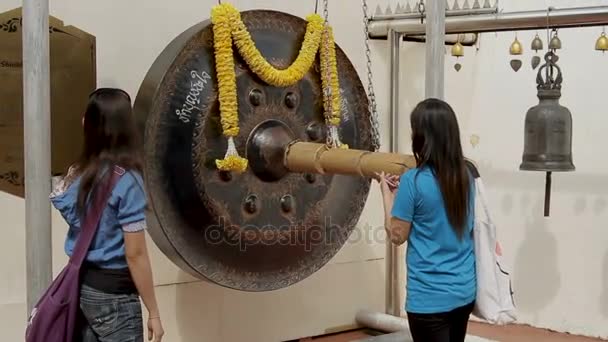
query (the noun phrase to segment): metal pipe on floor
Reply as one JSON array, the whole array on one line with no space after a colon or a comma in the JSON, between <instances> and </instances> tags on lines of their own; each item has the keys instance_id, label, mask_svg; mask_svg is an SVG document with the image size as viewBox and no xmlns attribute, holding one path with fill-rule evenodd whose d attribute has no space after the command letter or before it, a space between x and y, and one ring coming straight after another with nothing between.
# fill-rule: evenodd
<instances>
[{"instance_id":1,"label":"metal pipe on floor","mask_svg":"<svg viewBox=\"0 0 608 342\"><path fill-rule=\"evenodd\" d=\"M476 15L447 17L445 23L445 33L449 34L512 31L533 30L547 27L547 23L552 28L563 28L597 26L608 25L608 6L586 7L526 11ZM386 19L376 20L372 19L369 24L369 37L383 39L387 37L389 30L408 35L421 35L426 33L426 24L420 23L420 19Z\"/></svg>"},{"instance_id":2,"label":"metal pipe on floor","mask_svg":"<svg viewBox=\"0 0 608 342\"><path fill-rule=\"evenodd\" d=\"M407 320L403 318L388 314L366 310L361 310L356 315L355 320L359 325L364 326L368 328L387 333L392 333L400 331L409 331L409 326Z\"/></svg>"},{"instance_id":3,"label":"metal pipe on floor","mask_svg":"<svg viewBox=\"0 0 608 342\"><path fill-rule=\"evenodd\" d=\"M390 153L399 153L399 100L400 62L400 46L402 39L402 34L394 31L389 31L390 43L390 69L389 73L390 81L390 101L389 118L390 127L389 131L390 137ZM387 237L386 246L386 276L385 280L386 292L385 302L387 315L400 316L399 291L399 275L398 268L399 252L398 248Z\"/></svg>"},{"instance_id":4,"label":"metal pipe on floor","mask_svg":"<svg viewBox=\"0 0 608 342\"><path fill-rule=\"evenodd\" d=\"M24 126L25 193L26 255L27 303L28 315L52 279L52 258L51 215L49 199L51 188L50 87L49 26L49 0L23 0L22 28L23 32L23 104Z\"/></svg>"}]
</instances>

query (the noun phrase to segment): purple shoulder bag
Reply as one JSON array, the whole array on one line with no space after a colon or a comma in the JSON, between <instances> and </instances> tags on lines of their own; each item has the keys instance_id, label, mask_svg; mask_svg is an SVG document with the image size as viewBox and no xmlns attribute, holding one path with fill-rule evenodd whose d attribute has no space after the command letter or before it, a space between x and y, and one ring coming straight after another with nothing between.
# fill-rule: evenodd
<instances>
[{"instance_id":1,"label":"purple shoulder bag","mask_svg":"<svg viewBox=\"0 0 608 342\"><path fill-rule=\"evenodd\" d=\"M77 315L79 311L80 291L80 269L95 235L102 215L114 187L126 170L115 166L110 177L100 184L91 204L82 221L81 232L76 242L73 253L68 263L52 283L32 310L26 330L25 342L72 342L76 327Z\"/></svg>"}]
</instances>

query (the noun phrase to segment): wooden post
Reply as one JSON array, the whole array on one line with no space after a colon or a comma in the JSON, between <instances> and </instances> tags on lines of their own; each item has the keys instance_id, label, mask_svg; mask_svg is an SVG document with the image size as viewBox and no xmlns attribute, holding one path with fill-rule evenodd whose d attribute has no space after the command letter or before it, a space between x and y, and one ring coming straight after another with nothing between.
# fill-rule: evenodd
<instances>
[{"instance_id":1,"label":"wooden post","mask_svg":"<svg viewBox=\"0 0 608 342\"><path fill-rule=\"evenodd\" d=\"M49 22L49 0L23 0L23 43L23 89L25 192L26 254L27 306L29 314L39 298L52 279L52 257L51 216L49 198L51 187L50 91Z\"/></svg>"},{"instance_id":2,"label":"wooden post","mask_svg":"<svg viewBox=\"0 0 608 342\"><path fill-rule=\"evenodd\" d=\"M445 25L445 21L446 1L442 0L429 0L425 2L426 10L426 50L425 83L425 98L431 98L444 99L444 83Z\"/></svg>"}]
</instances>

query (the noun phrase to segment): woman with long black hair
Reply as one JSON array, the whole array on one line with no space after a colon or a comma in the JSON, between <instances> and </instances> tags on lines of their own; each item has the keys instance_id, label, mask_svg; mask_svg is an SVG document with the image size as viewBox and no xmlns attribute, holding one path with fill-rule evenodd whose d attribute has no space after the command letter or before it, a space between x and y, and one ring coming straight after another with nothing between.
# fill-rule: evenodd
<instances>
[{"instance_id":1,"label":"woman with long black hair","mask_svg":"<svg viewBox=\"0 0 608 342\"><path fill-rule=\"evenodd\" d=\"M81 271L81 282L80 305L84 318L82 334L76 334L76 340L84 342L143 342L143 325L140 295L150 315L147 323L149 339L160 342L164 333L155 296L150 263L145 240L145 216L146 198L142 178L141 146L132 111L130 96L121 89L101 88L91 94L83 119L84 145L81 159L71 167L68 173L51 194L51 201L69 225L65 246L66 253L71 256L81 229L80 223L96 185L116 167L123 171L120 179L115 186L104 210L94 238Z\"/></svg>"},{"instance_id":2,"label":"woman with long black hair","mask_svg":"<svg viewBox=\"0 0 608 342\"><path fill-rule=\"evenodd\" d=\"M385 227L389 238L395 244L400 245L408 241L406 261L407 267L407 291L406 308L411 333L415 342L464 342L468 323L476 296L476 277L473 235L474 215L474 184L463 156L457 119L451 107L442 100L428 99L418 104L411 114L412 148L417 164L416 168L408 170L400 179L382 174L380 178L385 214Z\"/></svg>"}]
</instances>

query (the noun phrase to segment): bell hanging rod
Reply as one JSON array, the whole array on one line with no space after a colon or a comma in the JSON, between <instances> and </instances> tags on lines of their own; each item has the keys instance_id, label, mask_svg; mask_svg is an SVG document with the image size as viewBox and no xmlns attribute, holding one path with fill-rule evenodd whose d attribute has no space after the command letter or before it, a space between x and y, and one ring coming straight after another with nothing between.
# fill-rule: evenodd
<instances>
[{"instance_id":1,"label":"bell hanging rod","mask_svg":"<svg viewBox=\"0 0 608 342\"><path fill-rule=\"evenodd\" d=\"M540 10L461 16L448 16L445 20L446 34L454 34L511 31L533 30L541 28L563 28L584 27L608 25L608 6L595 6L593 7L584 7L557 9L553 8ZM374 39L386 39L389 30L406 35L424 35L426 30L425 25L419 19L380 19L372 18L369 23L369 38Z\"/></svg>"},{"instance_id":2,"label":"bell hanging rod","mask_svg":"<svg viewBox=\"0 0 608 342\"><path fill-rule=\"evenodd\" d=\"M426 13L410 12L412 13L403 13L381 14L376 14L372 16L371 21L391 20L408 19L414 19L419 21L422 19L426 19ZM461 16L475 15L488 14L494 14L498 13L497 8L493 7L491 8L468 9L464 10L463 9L457 10L446 10L446 17Z\"/></svg>"}]
</instances>

